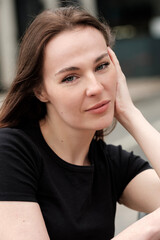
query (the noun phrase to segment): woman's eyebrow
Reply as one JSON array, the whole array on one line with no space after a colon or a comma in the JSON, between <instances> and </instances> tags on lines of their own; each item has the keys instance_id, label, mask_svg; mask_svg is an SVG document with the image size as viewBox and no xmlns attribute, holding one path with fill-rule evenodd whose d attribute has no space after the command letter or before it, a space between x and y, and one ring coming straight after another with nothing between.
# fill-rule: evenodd
<instances>
[{"instance_id":1,"label":"woman's eyebrow","mask_svg":"<svg viewBox=\"0 0 160 240\"><path fill-rule=\"evenodd\" d=\"M62 69L56 73L55 72L55 76L62 73L72 71L78 70L81 68L70 66L72 67L67 67Z\"/></svg>"},{"instance_id":2,"label":"woman's eyebrow","mask_svg":"<svg viewBox=\"0 0 160 240\"><path fill-rule=\"evenodd\" d=\"M104 53L95 59L95 63L99 62L100 60L107 56L108 58L109 54L106 52Z\"/></svg>"},{"instance_id":3,"label":"woman's eyebrow","mask_svg":"<svg viewBox=\"0 0 160 240\"><path fill-rule=\"evenodd\" d=\"M80 70L80 68L72 66L71 67L67 67L62 69L56 73L55 72L55 76L62 73L71 71ZM96 63L100 61L102 59L107 56L108 57L109 56L107 52L104 53L98 57L96 58L94 62Z\"/></svg>"}]
</instances>

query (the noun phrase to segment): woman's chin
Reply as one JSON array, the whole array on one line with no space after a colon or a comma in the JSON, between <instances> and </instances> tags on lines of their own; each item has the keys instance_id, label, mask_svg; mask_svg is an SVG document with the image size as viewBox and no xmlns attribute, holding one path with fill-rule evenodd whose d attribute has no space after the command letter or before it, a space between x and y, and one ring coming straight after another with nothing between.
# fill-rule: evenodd
<instances>
[{"instance_id":1,"label":"woman's chin","mask_svg":"<svg viewBox=\"0 0 160 240\"><path fill-rule=\"evenodd\" d=\"M112 126L114 119L113 118L110 120L108 120L99 124L98 125L96 129L96 131L108 128Z\"/></svg>"}]
</instances>

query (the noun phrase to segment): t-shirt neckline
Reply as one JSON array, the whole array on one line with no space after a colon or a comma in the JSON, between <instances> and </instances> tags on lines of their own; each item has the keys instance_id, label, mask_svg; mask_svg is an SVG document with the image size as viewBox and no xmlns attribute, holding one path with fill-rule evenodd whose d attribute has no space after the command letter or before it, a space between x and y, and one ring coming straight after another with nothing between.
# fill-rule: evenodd
<instances>
[{"instance_id":1,"label":"t-shirt neckline","mask_svg":"<svg viewBox=\"0 0 160 240\"><path fill-rule=\"evenodd\" d=\"M49 155L50 157L55 159L57 163L61 165L63 167L74 170L79 171L93 171L94 169L93 153L92 155L93 146L91 145L94 145L92 140L92 142L91 142L89 150L89 158L91 162L91 165L87 166L73 164L66 161L58 156L49 146L45 140L41 131L39 123L37 124L37 128L39 139L40 140L42 144L45 149L45 150Z\"/></svg>"}]
</instances>

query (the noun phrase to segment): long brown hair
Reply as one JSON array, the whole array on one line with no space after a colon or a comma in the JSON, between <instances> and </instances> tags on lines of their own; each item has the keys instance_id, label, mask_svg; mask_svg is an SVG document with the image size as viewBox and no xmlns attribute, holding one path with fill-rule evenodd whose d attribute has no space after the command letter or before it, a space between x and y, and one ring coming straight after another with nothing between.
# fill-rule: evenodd
<instances>
[{"instance_id":1,"label":"long brown hair","mask_svg":"<svg viewBox=\"0 0 160 240\"><path fill-rule=\"evenodd\" d=\"M103 35L105 39L108 46L111 46L113 40L111 32L109 26L104 22L100 21L91 15L83 9L73 6L68 7L59 8L54 11L50 10L43 11L41 14L39 14L31 24L25 34L21 43L19 54L17 72L16 76L7 95L1 108L0 119L0 127L16 127L29 121L38 121L44 117L46 113L46 105L37 99L34 93L34 89L38 88L41 84L43 80L43 69L44 55L45 47L51 38L62 32L66 30L70 30L78 26L91 26L99 30ZM103 130L101 130L96 132L95 137L98 138L103 138Z\"/></svg>"}]
</instances>

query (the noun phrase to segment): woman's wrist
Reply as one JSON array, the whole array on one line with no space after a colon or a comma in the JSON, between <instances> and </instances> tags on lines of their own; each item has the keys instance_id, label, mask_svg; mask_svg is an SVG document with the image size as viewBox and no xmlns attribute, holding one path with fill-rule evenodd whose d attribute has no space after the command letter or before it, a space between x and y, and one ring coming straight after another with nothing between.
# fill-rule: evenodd
<instances>
[{"instance_id":1,"label":"woman's wrist","mask_svg":"<svg viewBox=\"0 0 160 240\"><path fill-rule=\"evenodd\" d=\"M122 110L121 114L117 114L116 117L117 119L121 124L127 131L132 132L132 129L136 126L138 122L143 116L139 109L137 109L134 105L130 107L130 108Z\"/></svg>"}]
</instances>

